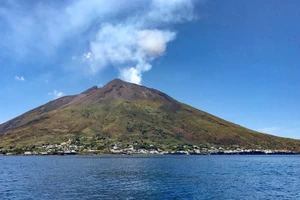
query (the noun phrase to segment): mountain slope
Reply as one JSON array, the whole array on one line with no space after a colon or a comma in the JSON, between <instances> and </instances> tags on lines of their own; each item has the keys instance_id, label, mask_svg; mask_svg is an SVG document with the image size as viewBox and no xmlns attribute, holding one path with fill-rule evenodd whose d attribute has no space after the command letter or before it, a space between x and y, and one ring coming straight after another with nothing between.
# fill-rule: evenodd
<instances>
[{"instance_id":1,"label":"mountain slope","mask_svg":"<svg viewBox=\"0 0 300 200\"><path fill-rule=\"evenodd\" d=\"M165 94L157 90L125 82L118 79L114 79L102 88L93 87L80 94L76 95L63 97L36 108L18 117L0 125L0 146L18 146L39 145L47 143L58 143L69 139L80 139L81 143L88 144L98 145L107 147L117 142L128 144L136 143L141 144L149 144L159 146L163 148L170 148L175 145L183 144L214 145L226 147L237 146L248 148L286 149L295 151L299 150L300 142L297 140L282 138L260 133L253 131L229 122L179 102Z\"/></svg>"}]
</instances>

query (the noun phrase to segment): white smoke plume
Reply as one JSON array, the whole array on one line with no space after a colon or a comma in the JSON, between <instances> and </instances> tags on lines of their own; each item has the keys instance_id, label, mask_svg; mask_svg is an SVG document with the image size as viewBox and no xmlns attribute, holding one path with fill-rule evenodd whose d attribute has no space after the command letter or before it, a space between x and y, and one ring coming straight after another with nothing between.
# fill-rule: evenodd
<instances>
[{"instance_id":1,"label":"white smoke plume","mask_svg":"<svg viewBox=\"0 0 300 200\"><path fill-rule=\"evenodd\" d=\"M164 54L168 42L174 39L176 34L174 32L154 29L152 30L144 29L140 29L137 27L129 25L117 25L105 24L99 31L95 40L90 45L90 52L84 54L84 60L90 64L90 72L95 73L102 68L106 66L111 65L118 67L120 71L120 78L133 83L140 84L141 82L142 73L151 69L150 62L156 58Z\"/></svg>"},{"instance_id":2,"label":"white smoke plume","mask_svg":"<svg viewBox=\"0 0 300 200\"><path fill-rule=\"evenodd\" d=\"M167 43L175 39L176 35L175 31L168 30L160 27L166 27L170 24L193 19L193 2L189 0L152 0L142 12L135 12L117 23L105 23L101 25L94 40L90 44L90 51L83 55L91 55L93 59L84 59L89 62L89 69L91 73L95 73L99 70L107 66L111 65L119 68L120 74L120 78L133 83L141 84L143 73L150 70L152 67L150 63L158 57L164 55L167 47Z\"/></svg>"},{"instance_id":3,"label":"white smoke plume","mask_svg":"<svg viewBox=\"0 0 300 200\"><path fill-rule=\"evenodd\" d=\"M137 84L141 84L143 73L149 71L152 67L152 61L165 54L167 49L167 45L170 41L174 40L177 34L174 29L170 29L174 24L189 21L195 18L194 12L195 0L132 0L128 1L118 0L82 0L56 1L52 2L42 1L38 3L33 3L30 1L15 1L3 0L4 4L0 9L0 22L4 22L7 28L5 35L0 33L2 40L1 46L12 50L15 55L21 55L28 58L28 53L34 56L35 52L43 52L50 55L73 38L82 41L89 46L76 47L81 50L81 54L71 56L73 62L81 62L88 73L94 75L98 74L103 68L112 66L118 69L120 78Z\"/></svg>"}]
</instances>

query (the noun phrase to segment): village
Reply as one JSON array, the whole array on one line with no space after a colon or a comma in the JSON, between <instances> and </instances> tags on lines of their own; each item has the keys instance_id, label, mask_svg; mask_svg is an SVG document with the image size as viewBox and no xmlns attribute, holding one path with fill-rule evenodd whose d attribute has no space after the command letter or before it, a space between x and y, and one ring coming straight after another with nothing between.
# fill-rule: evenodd
<instances>
[{"instance_id":1,"label":"village","mask_svg":"<svg viewBox=\"0 0 300 200\"><path fill-rule=\"evenodd\" d=\"M100 150L99 149L87 148L82 145L73 144L71 138L65 142L58 144L51 144L39 146L30 149L22 148L24 149L13 148L5 149L0 146L0 156L19 155L29 156L34 155L39 155L43 156L50 155L86 155L109 154L129 155L136 154L149 154L172 155L261 155L284 154L297 154L292 151L288 150L281 150L259 149L245 149L238 146L232 149L220 147L216 147L214 144L209 147L202 147L195 145L184 145L180 147L175 150L164 150L160 148L154 146L150 144L149 147L137 148L133 145L127 145L124 148L122 144L112 144L109 148Z\"/></svg>"}]
</instances>

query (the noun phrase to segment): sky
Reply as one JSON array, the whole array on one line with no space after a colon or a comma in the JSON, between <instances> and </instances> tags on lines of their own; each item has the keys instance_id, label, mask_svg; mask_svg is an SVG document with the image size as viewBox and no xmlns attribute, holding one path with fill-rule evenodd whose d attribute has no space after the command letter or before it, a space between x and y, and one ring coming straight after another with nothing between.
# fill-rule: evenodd
<instances>
[{"instance_id":1,"label":"sky","mask_svg":"<svg viewBox=\"0 0 300 200\"><path fill-rule=\"evenodd\" d=\"M114 78L120 78L126 81L157 89L184 103L250 129L280 136L300 139L300 24L299 0L284 1L280 0L265 1L255 0L248 1L230 0L127 0L65 0L59 1L27 0L1 0L0 5L0 124L5 122L29 110L65 95L77 94L95 85L101 87Z\"/></svg>"}]
</instances>

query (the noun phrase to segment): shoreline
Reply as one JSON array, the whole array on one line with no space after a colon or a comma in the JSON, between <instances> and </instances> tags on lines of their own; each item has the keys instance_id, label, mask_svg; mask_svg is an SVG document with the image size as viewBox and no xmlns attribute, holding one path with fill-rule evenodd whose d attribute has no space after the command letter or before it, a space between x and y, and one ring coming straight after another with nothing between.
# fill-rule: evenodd
<instances>
[{"instance_id":1,"label":"shoreline","mask_svg":"<svg viewBox=\"0 0 300 200\"><path fill-rule=\"evenodd\" d=\"M284 152L278 153L224 153L220 152L222 153L211 153L207 154L191 153L187 154L183 153L162 153L164 154L158 153L129 153L131 154L123 153L95 153L91 154L87 153L65 154L30 154L32 155L24 154L10 154L6 155L4 154L0 154L0 158L2 155L3 157L10 156L37 156L41 157L48 156L144 156L142 155L149 156L197 156L214 156L218 155L223 156L231 155L235 156L250 155L261 155L265 156L270 155L300 155L300 151L299 153L292 153L294 152L288 153L282 153Z\"/></svg>"}]
</instances>

